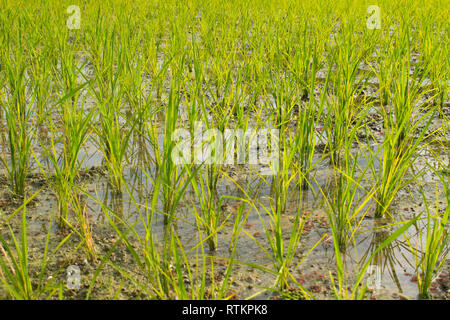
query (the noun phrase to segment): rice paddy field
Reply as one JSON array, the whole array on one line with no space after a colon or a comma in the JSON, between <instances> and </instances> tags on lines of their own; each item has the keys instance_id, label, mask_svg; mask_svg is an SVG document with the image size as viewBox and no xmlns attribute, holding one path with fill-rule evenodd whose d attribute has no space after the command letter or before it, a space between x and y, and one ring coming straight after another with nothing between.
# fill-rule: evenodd
<instances>
[{"instance_id":1,"label":"rice paddy field","mask_svg":"<svg viewBox=\"0 0 450 320\"><path fill-rule=\"evenodd\" d=\"M0 0L0 281L0 299L273 299L277 300L344 299L450 299L448 224L450 194L449 1L404 1L198 0L175 1L63 0Z\"/></svg>"}]
</instances>

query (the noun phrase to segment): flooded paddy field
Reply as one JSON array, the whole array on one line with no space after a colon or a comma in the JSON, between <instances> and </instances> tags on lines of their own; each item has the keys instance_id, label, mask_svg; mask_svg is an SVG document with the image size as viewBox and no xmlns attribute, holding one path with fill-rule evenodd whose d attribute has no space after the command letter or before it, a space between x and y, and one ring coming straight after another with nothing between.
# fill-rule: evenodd
<instances>
[{"instance_id":1,"label":"flooded paddy field","mask_svg":"<svg viewBox=\"0 0 450 320\"><path fill-rule=\"evenodd\" d=\"M320 1L315 5L290 1L218 2L187 1L184 8L175 1L140 1L126 5L118 1L69 3L52 1L32 4L9 0L0 16L2 35L0 39L0 130L0 299L363 299L449 299L448 216L450 162L448 21L438 8L446 2L432 1L424 7L407 1L379 2L381 26L377 28L377 11L363 1L356 6L340 0L333 9Z\"/></svg>"}]
</instances>

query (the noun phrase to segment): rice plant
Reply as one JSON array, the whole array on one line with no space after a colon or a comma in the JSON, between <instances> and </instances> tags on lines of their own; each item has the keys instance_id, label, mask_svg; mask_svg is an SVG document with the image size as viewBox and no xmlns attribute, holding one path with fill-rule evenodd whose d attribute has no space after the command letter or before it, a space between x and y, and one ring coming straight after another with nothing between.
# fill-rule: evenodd
<instances>
[{"instance_id":1,"label":"rice plant","mask_svg":"<svg viewBox=\"0 0 450 320\"><path fill-rule=\"evenodd\" d=\"M331 91L326 104L325 130L326 130L331 159L333 164L339 166L341 162L342 154L341 156L342 149L352 145L352 135L348 133L352 125L364 116L363 110L367 110L355 101L357 96L359 96L364 88L364 83L367 77L361 76L357 78L359 65L365 56L365 51L356 49L355 42L352 37L354 33L351 29L339 34L338 38L334 40L335 44L327 58L328 73L331 74L329 84ZM333 71L333 65L336 65L337 70ZM342 45L343 49L335 50Z\"/></svg>"},{"instance_id":2,"label":"rice plant","mask_svg":"<svg viewBox=\"0 0 450 320\"><path fill-rule=\"evenodd\" d=\"M365 262L362 266L360 266L357 272L355 281L349 291L349 286L346 277L344 262L344 258L339 247L339 240L336 232L332 226L334 249L336 256L337 278L337 287L331 272L330 273L331 280L333 284L333 290L336 299L342 299L361 300L365 298L365 294L367 289L366 285L361 285L365 274L370 264L371 265L374 258L377 254L393 241L408 230L417 220L417 217L405 222L401 226L379 245Z\"/></svg>"},{"instance_id":3,"label":"rice plant","mask_svg":"<svg viewBox=\"0 0 450 320\"><path fill-rule=\"evenodd\" d=\"M23 205L16 210L13 214L21 213L20 236L16 235L10 225L8 225L11 242L0 234L0 281L6 288L7 293L11 299L20 300L48 299L55 295L62 289L58 283L55 283L56 277L47 277L47 270L50 256L56 252L49 249L51 232L48 232L45 243L44 251L37 279L32 278L31 267L36 262L30 261L29 254L29 242L27 234L28 217L26 208L28 204L41 190L40 190L25 201ZM67 235L56 248L65 243L72 234Z\"/></svg>"},{"instance_id":4,"label":"rice plant","mask_svg":"<svg viewBox=\"0 0 450 320\"><path fill-rule=\"evenodd\" d=\"M49 129L51 134L47 141L41 139L40 143L50 167L45 168L37 156L34 157L46 179L53 185L55 194L58 202L58 223L59 227L64 227L68 222L69 210L73 195L73 185L83 164L83 158L79 159L82 154L82 148L90 134L90 123L94 115L95 109L91 109L88 113L78 106L78 102L80 98L80 91L83 85L77 87L68 89L70 91L60 98L57 105L59 107L58 114L61 120L61 125L55 123L51 116L44 122ZM62 133L59 137L55 134L61 126ZM53 177L48 176L47 171L54 171ZM59 144L62 144L62 150L60 149Z\"/></svg>"},{"instance_id":5,"label":"rice plant","mask_svg":"<svg viewBox=\"0 0 450 320\"><path fill-rule=\"evenodd\" d=\"M430 290L432 282L436 280L437 276L448 256L449 249L448 246L448 219L450 211L448 204L449 198L449 192L448 181L441 175L440 175L446 197L447 206L443 208L440 207L438 186L436 184L436 196L435 213L430 210L428 202L424 193L422 193L426 211L426 218L423 218L425 225L421 225L422 220L418 220L416 225L417 231L417 237L415 241L406 232L405 238L409 246L415 257L417 284L420 298L427 299L431 298ZM422 232L423 227L426 231Z\"/></svg>"},{"instance_id":6,"label":"rice plant","mask_svg":"<svg viewBox=\"0 0 450 320\"><path fill-rule=\"evenodd\" d=\"M7 77L5 90L2 90L2 94L0 102L3 110L6 122L4 129L7 133L7 144L9 155L6 152L5 148L3 148L2 162L7 171L10 187L13 194L21 197L25 196L26 178L30 168L30 161L33 145L33 133L34 127L33 123L37 121L33 108L34 102L37 98L36 93L30 96L28 88L29 84L27 73L27 63L24 52L17 51L14 55L9 54L11 49L2 51L2 64ZM22 46L19 50L25 50ZM18 31L20 36L20 28Z\"/></svg>"},{"instance_id":7,"label":"rice plant","mask_svg":"<svg viewBox=\"0 0 450 320\"><path fill-rule=\"evenodd\" d=\"M392 84L392 89L387 90L391 103L387 108L383 107L381 111L384 119L385 132L384 133L385 139L377 151L370 151L371 155L379 152L380 166L377 173L373 167L372 172L379 186L376 197L377 201L376 216L380 217L386 214L398 191L417 179L423 172L415 172L408 176L411 165L417 158L419 153L426 145L426 140L429 138L427 132L436 110L435 106L424 107L425 101L419 102L426 92L422 90L420 84L423 77L418 75L416 70L414 74L419 77L409 77L410 64L406 58L404 63L399 66L399 76Z\"/></svg>"}]
</instances>

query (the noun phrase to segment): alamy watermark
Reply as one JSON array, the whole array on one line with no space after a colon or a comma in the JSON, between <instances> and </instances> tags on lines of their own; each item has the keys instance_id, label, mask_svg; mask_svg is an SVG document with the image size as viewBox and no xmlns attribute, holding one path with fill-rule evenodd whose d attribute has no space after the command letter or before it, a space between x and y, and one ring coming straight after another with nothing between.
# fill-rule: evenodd
<instances>
[{"instance_id":1,"label":"alamy watermark","mask_svg":"<svg viewBox=\"0 0 450 320\"><path fill-rule=\"evenodd\" d=\"M79 267L75 265L72 265L67 268L67 287L72 290L76 290L80 289L81 285L81 272Z\"/></svg>"},{"instance_id":2,"label":"alamy watermark","mask_svg":"<svg viewBox=\"0 0 450 320\"><path fill-rule=\"evenodd\" d=\"M371 15L367 18L366 26L367 24L367 28L371 30L376 29L381 29L381 8L376 5L371 5L367 8L366 13Z\"/></svg>"},{"instance_id":3,"label":"alamy watermark","mask_svg":"<svg viewBox=\"0 0 450 320\"><path fill-rule=\"evenodd\" d=\"M202 122L196 121L193 136L190 130L180 128L175 130L172 135L171 140L176 143L171 153L171 158L174 163L180 165L193 164L220 164L229 165L244 164L264 166L270 169L267 174L268 175L277 173L279 168L279 130L266 128L258 129L250 128L245 130L241 129L231 129L227 128L221 131L215 128L211 129L205 129Z\"/></svg>"},{"instance_id":4,"label":"alamy watermark","mask_svg":"<svg viewBox=\"0 0 450 320\"><path fill-rule=\"evenodd\" d=\"M67 27L69 30L80 29L81 19L80 7L76 5L71 5L66 9L67 14L71 14L70 15L67 19L66 23Z\"/></svg>"},{"instance_id":5,"label":"alamy watermark","mask_svg":"<svg viewBox=\"0 0 450 320\"><path fill-rule=\"evenodd\" d=\"M366 275L367 277L366 283L367 287L368 288L375 291L376 290L381 289L381 267L376 265L369 265L367 271Z\"/></svg>"}]
</instances>

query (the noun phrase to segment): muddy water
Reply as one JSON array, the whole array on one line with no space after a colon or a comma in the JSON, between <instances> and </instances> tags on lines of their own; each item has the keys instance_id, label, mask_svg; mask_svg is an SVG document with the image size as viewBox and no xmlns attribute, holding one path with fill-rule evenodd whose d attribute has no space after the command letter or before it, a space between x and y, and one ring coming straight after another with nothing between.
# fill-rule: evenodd
<instances>
[{"instance_id":1,"label":"muddy water","mask_svg":"<svg viewBox=\"0 0 450 320\"><path fill-rule=\"evenodd\" d=\"M300 212L308 214L309 218L293 264L294 267L321 238L326 236L292 273L300 283L318 298L324 299L333 298L330 273L336 278L334 253L328 221L320 191L332 188L329 181L333 173L327 159L318 164L313 175L316 181L307 192L292 188L289 193L287 210L282 223L286 242L289 237L290 228L299 204L299 197L302 196ZM95 245L98 251L103 254L117 236L110 226L101 202L121 217L142 236L145 231L139 212L134 203L143 204L152 199L153 185L141 168L145 168L150 176L155 176L154 156L149 145L134 136L126 162L124 176L132 196L125 192L120 196L113 192L104 169L95 171L81 180L81 185L92 197L87 200L87 209L93 226ZM263 207L269 208L272 179L269 175L263 180L256 172L261 168L252 168L247 165L229 166L227 172L235 181L225 178L220 181L218 188L218 196L246 197L235 184L236 180L243 190L253 190L251 197L255 204L255 208L248 208L248 217L237 243L237 260L250 264L272 268L271 260L255 240L265 249L270 251L262 223L269 225L270 219ZM417 285L414 280L414 257L403 235L378 253L372 263L381 281L378 288L371 293L371 298L388 299L417 298ZM357 269L391 233L393 228L373 229L393 222L374 218L370 213L364 218L353 244L345 252L345 266L349 284L354 280ZM50 189L44 189L28 212L30 219L28 233L31 238L32 256L38 259L42 250L46 232L49 227L49 218L56 215L56 201ZM233 270L233 284L231 290L239 298L245 298L260 292L262 287L272 285L275 279L268 273L244 264L236 264ZM194 247L199 241L198 232L191 209L192 205L198 206L195 193L189 187L177 210L176 230L186 249ZM397 221L409 219L425 210L418 187L413 185L410 190L401 190L392 209ZM217 257L229 258L230 254L229 247L232 237L232 220L240 203L236 200L225 197L223 207L223 215L229 216L218 236L218 249L211 254ZM83 279L85 289L98 264L87 261L80 252L73 253L73 247L63 246L55 256L56 261L64 260L79 265L85 275ZM95 140L92 136L83 148L83 169L104 168L103 157ZM440 183L434 173L428 172L420 182L429 198L436 197L436 183ZM433 296L440 298L448 294L448 262L442 272L447 278L434 288ZM126 250L119 249L115 259L120 256L124 267L134 273L136 264ZM425 150L415 165L417 170L433 160L431 150ZM163 215L157 214L154 220L154 233L160 240L163 232ZM412 243L417 243L425 228L424 224L418 224L417 229L410 234ZM102 272L99 282L108 281L117 276L111 269L104 268L112 273ZM448 150L439 145L432 149L444 158L448 156ZM53 226L51 233L53 240L62 238L57 228ZM135 291L130 290L118 296L122 298L134 298ZM37 154L50 171L51 166L37 148ZM317 131L317 140L323 145L326 141L326 136ZM34 191L44 183L37 178L31 185ZM100 288L97 297L108 297L108 291ZM270 298L274 293L266 291L257 298ZM367 163L361 156L358 163L363 170ZM8 199L7 190L3 185L1 198ZM444 202L444 195L438 184L438 197ZM11 206L3 205L3 213L11 213ZM14 230L18 230L19 220L13 219ZM39 170L35 165L31 170L36 174ZM162 210L163 205L160 200L157 207ZM112 288L118 287L118 283L113 281ZM71 293L77 298L83 293ZM223 271L224 266L219 265L217 269ZM382 139L380 128L377 138ZM321 158L318 152L314 160ZM376 158L375 168L380 162ZM139 271L135 275L139 280Z\"/></svg>"},{"instance_id":2,"label":"muddy water","mask_svg":"<svg viewBox=\"0 0 450 320\"><path fill-rule=\"evenodd\" d=\"M332 298L332 286L330 280L330 271L336 279L334 254L328 220L322 201L317 195L319 188L328 189L332 172L326 161L318 166L315 174L317 182L310 191L292 190L287 212L283 217L284 234L287 241L301 192L303 199L300 210L310 214L293 266L326 234L328 235L305 259L297 269L291 270L301 284L311 291L318 298L325 299ZM373 268L379 272L381 282L380 287L371 294L371 298L384 299L417 298L417 285L414 281L414 257L402 236L380 252L374 259ZM83 181L84 187L96 200L88 199L88 208L96 237L96 247L101 248L106 240L115 234L111 228L99 203L103 203L115 213L121 213L126 221L142 236L145 231L137 209L125 191L121 197L115 196L104 174L97 174ZM257 240L266 250L270 250L265 235L261 219L268 225L269 217L261 206L269 207L269 198L271 194L271 177L266 177L267 181L263 181L257 174L249 174L249 167L232 168L233 176L245 191L248 186L256 190L252 197L258 207L249 210L245 231ZM355 245L348 248L345 254L345 262L347 275L350 285L354 279L357 266L363 264L375 249L379 245L391 234L392 228L372 229L392 222L373 218L370 213L363 221L360 231L356 235ZM240 298L248 297L260 291L260 287L272 285L275 279L272 275L245 265L236 265L234 269L232 291L238 293ZM38 197L37 205L29 210L30 217L29 234L33 239L32 243L38 247L44 240L50 216L56 213L56 202L49 189ZM187 250L199 242L198 233L192 213L186 205L198 205L194 192L188 189L177 212L176 230ZM270 259L256 242L242 232L237 243L237 260L247 263L272 268ZM126 169L125 178L137 203L143 203L150 200L153 194L152 185L137 165L130 165ZM418 197L414 203L406 192L400 194L393 210L399 220L409 219L424 209L418 190L411 190ZM226 258L230 256L229 246L232 234L231 219L218 234L218 248L213 256ZM243 193L236 188L235 182L225 179L220 184L218 190L219 195L242 197ZM239 201L228 199L224 208L224 214L233 218ZM154 233L161 240L163 229L163 215L156 215L154 222ZM442 297L448 288L448 284L435 288L435 297ZM413 243L418 241L418 233L423 232L425 227L422 223L411 237ZM433 177L427 177L428 181L424 183L431 197L433 190ZM269 298L274 294L268 291L256 296L260 298ZM131 269L136 268L132 259L127 259L129 264L125 266ZM91 159L101 161L101 155L95 155ZM83 263L79 262L81 269L89 269ZM56 238L58 229L54 228L53 234ZM139 164L146 163L146 159L141 159ZM157 204L162 210L162 202ZM149 170L151 175L156 172ZM444 195L440 194L442 200Z\"/></svg>"}]
</instances>

